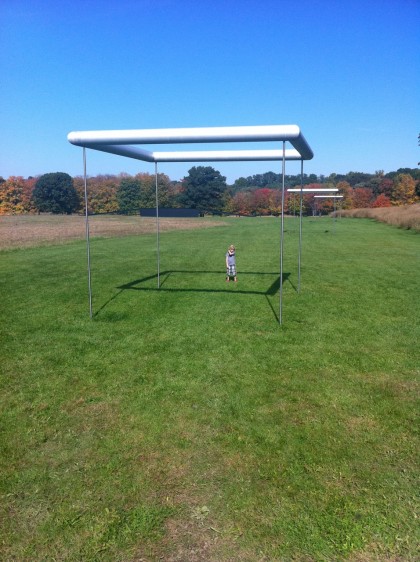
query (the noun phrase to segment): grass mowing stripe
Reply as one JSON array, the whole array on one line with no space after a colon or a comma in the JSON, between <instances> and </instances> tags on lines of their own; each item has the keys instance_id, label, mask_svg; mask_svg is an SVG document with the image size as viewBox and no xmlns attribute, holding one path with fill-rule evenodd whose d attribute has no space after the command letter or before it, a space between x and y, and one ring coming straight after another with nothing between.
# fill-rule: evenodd
<instances>
[{"instance_id":1,"label":"grass mowing stripe","mask_svg":"<svg viewBox=\"0 0 420 562\"><path fill-rule=\"evenodd\" d=\"M330 218L304 220L301 294L296 294L297 274L298 220L286 219L282 328L278 324L279 219L234 219L212 231L169 232L161 235L162 288L157 291L155 238L150 236L92 240L92 273L95 317L91 322L88 315L85 246L81 243L0 253L2 268L2 509L6 517L1 548L3 559L118 560L200 556L207 560L303 559L416 559L416 510L418 379L418 235L360 219L337 221L334 235ZM237 246L238 284L224 282L224 253L231 242Z\"/></svg>"}]
</instances>

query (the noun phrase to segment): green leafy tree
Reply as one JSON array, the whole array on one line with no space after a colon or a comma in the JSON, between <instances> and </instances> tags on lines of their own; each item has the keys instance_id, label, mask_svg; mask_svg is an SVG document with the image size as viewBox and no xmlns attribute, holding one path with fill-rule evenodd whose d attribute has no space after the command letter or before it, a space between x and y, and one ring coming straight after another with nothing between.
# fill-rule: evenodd
<instances>
[{"instance_id":1,"label":"green leafy tree","mask_svg":"<svg viewBox=\"0 0 420 562\"><path fill-rule=\"evenodd\" d=\"M129 177L121 180L118 190L116 194L120 212L124 214L130 214L137 213L141 205L141 195L140 197L141 181L137 178Z\"/></svg>"},{"instance_id":2,"label":"green leafy tree","mask_svg":"<svg viewBox=\"0 0 420 562\"><path fill-rule=\"evenodd\" d=\"M144 173L140 173L135 176L140 181L140 206L144 208L154 208L156 205L156 178L154 174ZM171 182L168 176L162 173L157 175L157 184L159 204L160 207L166 207L171 205L170 196Z\"/></svg>"},{"instance_id":3,"label":"green leafy tree","mask_svg":"<svg viewBox=\"0 0 420 562\"><path fill-rule=\"evenodd\" d=\"M183 189L182 182L173 180L169 181L168 190L168 206L170 207L177 208L181 206L180 201L180 195Z\"/></svg>"},{"instance_id":4,"label":"green leafy tree","mask_svg":"<svg viewBox=\"0 0 420 562\"><path fill-rule=\"evenodd\" d=\"M247 188L248 186L248 182L246 178L242 177L241 177L237 179L236 179L233 185L233 188L236 190L242 190Z\"/></svg>"},{"instance_id":5,"label":"green leafy tree","mask_svg":"<svg viewBox=\"0 0 420 562\"><path fill-rule=\"evenodd\" d=\"M408 174L412 176L415 181L420 180L420 169L418 168L399 168L395 171L393 171L386 174L385 177L389 178L394 180L399 174Z\"/></svg>"},{"instance_id":6,"label":"green leafy tree","mask_svg":"<svg viewBox=\"0 0 420 562\"><path fill-rule=\"evenodd\" d=\"M36 209L40 212L49 212L55 214L70 214L79 209L80 205L79 197L73 183L73 179L67 173L59 172L54 173L48 173L43 175L36 181L32 196L33 203Z\"/></svg>"},{"instance_id":7,"label":"green leafy tree","mask_svg":"<svg viewBox=\"0 0 420 562\"><path fill-rule=\"evenodd\" d=\"M187 177L184 178L183 183L184 188L183 192L180 196L180 201L183 206L202 210L215 211L222 211L225 202L224 195L227 188L226 182L226 178L220 174L220 172L211 167L198 166L190 169Z\"/></svg>"},{"instance_id":8,"label":"green leafy tree","mask_svg":"<svg viewBox=\"0 0 420 562\"><path fill-rule=\"evenodd\" d=\"M346 181L353 187L362 187L366 184L365 183L370 181L372 174L365 173L361 172L353 172L351 171L346 174L345 181Z\"/></svg>"}]
</instances>

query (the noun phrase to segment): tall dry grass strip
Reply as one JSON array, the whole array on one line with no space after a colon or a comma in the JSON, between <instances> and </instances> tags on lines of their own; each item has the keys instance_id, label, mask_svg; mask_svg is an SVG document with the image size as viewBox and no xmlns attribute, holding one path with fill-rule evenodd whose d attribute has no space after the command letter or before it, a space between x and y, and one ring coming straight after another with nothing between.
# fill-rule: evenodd
<instances>
[{"instance_id":1,"label":"tall dry grass strip","mask_svg":"<svg viewBox=\"0 0 420 562\"><path fill-rule=\"evenodd\" d=\"M370 208L346 210L337 213L338 216L353 218L369 218L401 228L410 229L420 231L420 204L416 204L412 205L378 208Z\"/></svg>"}]
</instances>

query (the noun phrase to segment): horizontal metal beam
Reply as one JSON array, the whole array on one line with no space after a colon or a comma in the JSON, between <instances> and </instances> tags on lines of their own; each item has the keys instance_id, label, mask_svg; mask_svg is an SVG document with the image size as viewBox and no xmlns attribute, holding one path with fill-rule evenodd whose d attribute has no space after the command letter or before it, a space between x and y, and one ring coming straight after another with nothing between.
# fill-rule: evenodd
<instances>
[{"instance_id":1,"label":"horizontal metal beam","mask_svg":"<svg viewBox=\"0 0 420 562\"><path fill-rule=\"evenodd\" d=\"M217 151L191 151L157 152L150 152L143 149L128 146L108 145L90 145L88 148L150 162L195 162L240 161L280 161L283 157L283 150L271 150ZM285 152L285 160L302 160L299 152L294 149L288 149Z\"/></svg>"},{"instance_id":2,"label":"horizontal metal beam","mask_svg":"<svg viewBox=\"0 0 420 562\"><path fill-rule=\"evenodd\" d=\"M291 188L286 190L289 192L300 193L300 192L309 193L333 192L337 192L339 188L302 188L304 189L296 188Z\"/></svg>"},{"instance_id":3,"label":"horizontal metal beam","mask_svg":"<svg viewBox=\"0 0 420 562\"><path fill-rule=\"evenodd\" d=\"M111 153L117 155L129 157L131 158L149 162L155 162L154 156L152 152L136 147L113 145L103 145L89 144L85 147L104 152Z\"/></svg>"},{"instance_id":4,"label":"horizontal metal beam","mask_svg":"<svg viewBox=\"0 0 420 562\"><path fill-rule=\"evenodd\" d=\"M229 161L269 161L282 160L283 156L283 150L226 150L224 151L206 151L154 152L153 155L156 162L174 162ZM301 160L301 156L297 150L293 149L289 149L285 151L285 160Z\"/></svg>"},{"instance_id":5,"label":"horizontal metal beam","mask_svg":"<svg viewBox=\"0 0 420 562\"><path fill-rule=\"evenodd\" d=\"M103 144L167 144L215 142L253 142L287 140L296 139L302 135L297 125L271 125L269 126L249 126L227 127L149 129L117 130L85 131L72 132L67 136L70 143L82 145L86 143Z\"/></svg>"}]
</instances>

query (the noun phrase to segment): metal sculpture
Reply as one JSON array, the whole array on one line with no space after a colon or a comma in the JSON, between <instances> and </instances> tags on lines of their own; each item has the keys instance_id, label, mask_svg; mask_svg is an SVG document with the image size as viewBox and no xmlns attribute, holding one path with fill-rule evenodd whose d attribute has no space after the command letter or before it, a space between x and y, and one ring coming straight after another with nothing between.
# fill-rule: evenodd
<instances>
[{"instance_id":1,"label":"metal sculpture","mask_svg":"<svg viewBox=\"0 0 420 562\"><path fill-rule=\"evenodd\" d=\"M279 323L282 324L283 255L284 219L285 160L301 160L301 175L303 180L303 161L313 159L313 153L297 125L269 125L262 126L213 127L199 128L144 129L124 130L80 131L69 133L67 137L70 143L83 148L85 187L86 228L88 261L90 317L92 317L92 298L90 264L89 233L87 203L86 170L86 148L114 154L148 162L155 163L156 191L158 286L159 287L160 258L159 251L159 220L157 186L157 163L162 162L205 162L228 161L282 161L282 200L280 250L280 296ZM150 151L135 145L151 144L230 143L233 142L282 142L282 150L216 150L194 151ZM290 143L293 148L286 149L286 142Z\"/></svg>"}]
</instances>

